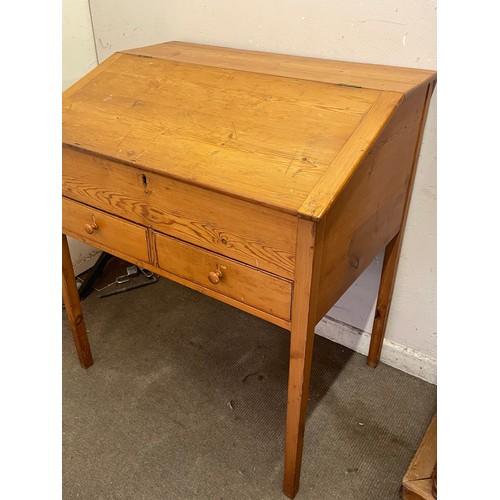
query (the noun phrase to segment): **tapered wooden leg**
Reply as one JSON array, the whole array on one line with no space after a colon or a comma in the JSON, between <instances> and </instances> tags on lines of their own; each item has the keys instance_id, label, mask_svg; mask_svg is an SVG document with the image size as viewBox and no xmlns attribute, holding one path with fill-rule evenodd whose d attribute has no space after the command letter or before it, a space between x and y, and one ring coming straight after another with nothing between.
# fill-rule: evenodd
<instances>
[{"instance_id":1,"label":"tapered wooden leg","mask_svg":"<svg viewBox=\"0 0 500 500\"><path fill-rule=\"evenodd\" d=\"M402 231L400 231L390 242L386 247L385 252L375 314L367 362L368 365L375 368L379 362L384 338L395 281L402 241Z\"/></svg>"},{"instance_id":2,"label":"tapered wooden leg","mask_svg":"<svg viewBox=\"0 0 500 500\"><path fill-rule=\"evenodd\" d=\"M284 479L283 492L290 498L294 498L299 488L300 475L306 414L308 396L317 308L317 301L322 242L324 228L323 224L317 225L311 222L299 220L296 266L292 312L287 412L286 429Z\"/></svg>"},{"instance_id":3,"label":"tapered wooden leg","mask_svg":"<svg viewBox=\"0 0 500 500\"><path fill-rule=\"evenodd\" d=\"M314 328L308 328L303 324L302 327L292 327L291 337L288 394L285 451L285 467L283 491L290 498L294 498L297 493L299 485L306 414L314 337Z\"/></svg>"},{"instance_id":4,"label":"tapered wooden leg","mask_svg":"<svg viewBox=\"0 0 500 500\"><path fill-rule=\"evenodd\" d=\"M78 292L76 284L66 235L62 234L62 285L63 297L70 326L80 363L86 369L94 363L93 362L84 321Z\"/></svg>"}]
</instances>

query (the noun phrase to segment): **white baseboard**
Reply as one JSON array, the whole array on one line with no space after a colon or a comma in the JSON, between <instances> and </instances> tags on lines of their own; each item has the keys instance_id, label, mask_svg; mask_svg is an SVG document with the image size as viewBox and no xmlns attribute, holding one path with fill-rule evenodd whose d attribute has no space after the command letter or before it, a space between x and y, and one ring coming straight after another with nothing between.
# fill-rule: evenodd
<instances>
[{"instance_id":1,"label":"white baseboard","mask_svg":"<svg viewBox=\"0 0 500 500\"><path fill-rule=\"evenodd\" d=\"M424 380L433 384L437 384L437 364L436 360L419 352L389 340L385 339L383 345L380 361L383 363ZM371 336L366 332L355 327L329 317L325 316L318 324L315 329L315 333L329 339L361 354L367 355Z\"/></svg>"}]
</instances>

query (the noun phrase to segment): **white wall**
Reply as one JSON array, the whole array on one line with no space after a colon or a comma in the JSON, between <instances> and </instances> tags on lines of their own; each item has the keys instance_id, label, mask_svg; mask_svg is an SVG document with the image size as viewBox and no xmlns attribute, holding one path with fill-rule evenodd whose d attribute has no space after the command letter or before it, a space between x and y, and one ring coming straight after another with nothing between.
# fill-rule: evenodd
<instances>
[{"instance_id":1,"label":"white wall","mask_svg":"<svg viewBox=\"0 0 500 500\"><path fill-rule=\"evenodd\" d=\"M64 0L62 6L62 33L63 37L62 58L63 91L96 66L97 60L90 14L88 0Z\"/></svg>"},{"instance_id":2,"label":"white wall","mask_svg":"<svg viewBox=\"0 0 500 500\"><path fill-rule=\"evenodd\" d=\"M249 2L230 0L201 1L187 0L148 0L140 3L132 0L90 0L98 58L100 62L116 51L171 40L179 40L282 53L344 60L436 69L436 0L335 1L307 0L256 0ZM436 381L436 91L429 112L407 226L382 358L385 362L430 381ZM383 255L380 255L316 328L318 333L365 353L367 348Z\"/></svg>"},{"instance_id":3,"label":"white wall","mask_svg":"<svg viewBox=\"0 0 500 500\"><path fill-rule=\"evenodd\" d=\"M87 73L97 65L97 57L95 47L88 0L64 0L62 6L62 36L63 40L62 55L62 85L63 91ZM79 274L92 265L99 252L94 248L72 238L68 238L71 253L74 266L75 274Z\"/></svg>"}]
</instances>

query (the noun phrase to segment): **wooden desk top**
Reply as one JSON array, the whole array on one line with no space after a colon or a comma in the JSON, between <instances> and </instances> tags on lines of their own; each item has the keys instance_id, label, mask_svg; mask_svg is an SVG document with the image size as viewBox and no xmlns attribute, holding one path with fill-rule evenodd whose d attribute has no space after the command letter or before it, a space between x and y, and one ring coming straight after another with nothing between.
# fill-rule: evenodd
<instances>
[{"instance_id":1,"label":"wooden desk top","mask_svg":"<svg viewBox=\"0 0 500 500\"><path fill-rule=\"evenodd\" d=\"M65 92L63 99L63 145L164 175L238 198L249 200L309 219L320 219L339 195L356 168L406 95L436 76L434 72L402 68L366 65L259 53L176 42L171 42L113 55Z\"/></svg>"}]
</instances>

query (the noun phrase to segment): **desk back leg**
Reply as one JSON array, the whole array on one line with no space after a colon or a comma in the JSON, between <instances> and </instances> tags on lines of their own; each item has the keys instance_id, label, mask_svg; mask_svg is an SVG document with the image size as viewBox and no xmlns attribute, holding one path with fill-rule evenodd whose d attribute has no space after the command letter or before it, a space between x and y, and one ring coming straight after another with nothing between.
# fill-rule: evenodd
<instances>
[{"instance_id":1,"label":"desk back leg","mask_svg":"<svg viewBox=\"0 0 500 500\"><path fill-rule=\"evenodd\" d=\"M84 320L77 288L72 264L66 235L62 234L62 285L63 297L69 322L80 363L85 368L90 367L93 363Z\"/></svg>"},{"instance_id":2,"label":"desk back leg","mask_svg":"<svg viewBox=\"0 0 500 500\"><path fill-rule=\"evenodd\" d=\"M287 412L286 424L285 457L283 492L290 498L294 498L298 491L299 485L306 414L314 338L314 330L316 322L320 269L324 232L324 221L317 224L312 222L299 219L296 258L296 266L293 297L291 330Z\"/></svg>"},{"instance_id":3,"label":"desk back leg","mask_svg":"<svg viewBox=\"0 0 500 500\"><path fill-rule=\"evenodd\" d=\"M401 245L403 232L401 230L390 242L385 248L385 252L379 289L374 321L371 336L367 364L374 368L378 365L380 358L389 312L394 286Z\"/></svg>"}]
</instances>

